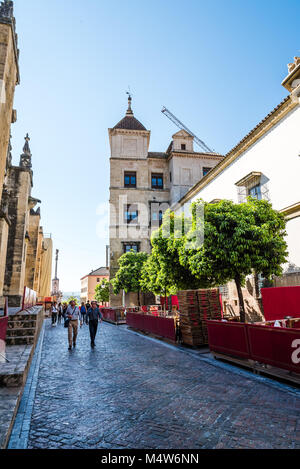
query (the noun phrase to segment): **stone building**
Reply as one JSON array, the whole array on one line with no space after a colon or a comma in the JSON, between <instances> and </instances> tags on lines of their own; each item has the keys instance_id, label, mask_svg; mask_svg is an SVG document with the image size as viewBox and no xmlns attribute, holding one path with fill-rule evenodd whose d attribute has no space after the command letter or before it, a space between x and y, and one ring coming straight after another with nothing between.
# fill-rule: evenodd
<instances>
[{"instance_id":1,"label":"stone building","mask_svg":"<svg viewBox=\"0 0 300 469\"><path fill-rule=\"evenodd\" d=\"M5 267L5 263L7 251L8 234L10 223L7 212L8 195L5 189L5 180L11 156L10 139L11 124L16 121L16 113L13 109L13 105L15 88L19 83L19 70L18 61L19 53L17 45L16 23L13 14L13 1L5 1L0 3L0 298L2 297L3 291Z\"/></svg>"},{"instance_id":2,"label":"stone building","mask_svg":"<svg viewBox=\"0 0 300 469\"><path fill-rule=\"evenodd\" d=\"M164 211L180 199L193 185L222 160L222 156L215 153L203 153L194 151L194 138L184 130L175 133L170 144L165 152L149 152L150 138L150 132L134 116L131 106L132 100L129 96L128 107L125 117L109 131L111 153L110 162L110 277L113 278L118 268L118 260L121 255L129 250L142 251L150 253L151 249L150 239L152 230L156 229L160 226ZM111 295L111 306L117 306L122 304L122 295ZM126 305L136 304L136 294L127 294Z\"/></svg>"},{"instance_id":3,"label":"stone building","mask_svg":"<svg viewBox=\"0 0 300 469\"><path fill-rule=\"evenodd\" d=\"M40 201L31 196L33 180L31 157L32 157L29 145L29 136L25 136L25 143L18 167L12 164L12 149L10 141L11 124L16 121L16 113L13 109L15 87L20 82L18 62L19 52L17 45L16 23L13 13L13 1L5 0L0 3L0 301L2 305L4 296L8 296L9 306L20 307L25 286L35 290L40 297L50 296L51 264L49 269L47 254L51 252L52 258L52 239L50 243L44 238L43 230L40 226L40 209L35 207Z\"/></svg>"}]
</instances>

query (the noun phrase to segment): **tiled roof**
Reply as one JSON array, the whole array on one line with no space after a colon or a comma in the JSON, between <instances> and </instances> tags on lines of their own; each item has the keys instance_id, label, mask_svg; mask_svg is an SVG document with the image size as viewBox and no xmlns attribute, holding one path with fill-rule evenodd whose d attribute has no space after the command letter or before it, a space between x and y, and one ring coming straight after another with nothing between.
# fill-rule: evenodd
<instances>
[{"instance_id":1,"label":"tiled roof","mask_svg":"<svg viewBox=\"0 0 300 469\"><path fill-rule=\"evenodd\" d=\"M126 116L113 128L116 129L135 130L147 131L146 130L146 129L135 117L131 116Z\"/></svg>"},{"instance_id":2,"label":"tiled roof","mask_svg":"<svg viewBox=\"0 0 300 469\"><path fill-rule=\"evenodd\" d=\"M91 272L89 275L90 276L109 276L109 269L105 267L100 267L100 268L96 270Z\"/></svg>"}]
</instances>

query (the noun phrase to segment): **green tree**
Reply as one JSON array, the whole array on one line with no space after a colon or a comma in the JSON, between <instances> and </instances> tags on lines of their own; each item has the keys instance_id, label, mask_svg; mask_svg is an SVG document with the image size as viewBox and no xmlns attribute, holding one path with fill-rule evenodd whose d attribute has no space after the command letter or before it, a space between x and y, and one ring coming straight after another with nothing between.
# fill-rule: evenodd
<instances>
[{"instance_id":1,"label":"green tree","mask_svg":"<svg viewBox=\"0 0 300 469\"><path fill-rule=\"evenodd\" d=\"M152 252L144 266L141 283L143 291L150 291L155 294L167 297L172 294L176 294L178 290L185 289L198 288L200 284L199 280L192 274L188 266L180 264L179 255L180 250L184 245L185 240L184 234L191 226L191 220L185 219L183 215L179 217L172 212L167 211L164 216L162 225L158 230L154 232L151 238Z\"/></svg>"},{"instance_id":2,"label":"green tree","mask_svg":"<svg viewBox=\"0 0 300 469\"><path fill-rule=\"evenodd\" d=\"M267 280L273 275L280 275L282 271L282 266L287 260L287 245L285 241L285 221L283 215L273 209L270 203L264 200L248 199L247 203L235 204L227 199L215 204L204 204L204 242L202 246L196 249L180 249L180 259L183 264L188 263L191 272L201 280L206 279L210 286L218 286L234 279L237 288L239 300L241 321L245 322L245 310L242 289L247 275L260 272ZM198 204L203 204L203 200L198 200L192 206L192 227L189 236L190 240L197 234L196 213Z\"/></svg>"},{"instance_id":3,"label":"green tree","mask_svg":"<svg viewBox=\"0 0 300 469\"><path fill-rule=\"evenodd\" d=\"M140 307L140 292L142 291L141 280L142 273L145 262L146 262L149 254L142 252L137 253L133 251L133 250L129 252L122 255L118 261L119 265L119 269L115 277L111 282L113 289L114 293L117 294L123 290L127 293L130 292L134 292L138 293L138 304Z\"/></svg>"},{"instance_id":4,"label":"green tree","mask_svg":"<svg viewBox=\"0 0 300 469\"><path fill-rule=\"evenodd\" d=\"M110 283L108 280L104 279L95 287L95 297L96 301L104 303L108 303L109 302L110 288L109 290L110 284Z\"/></svg>"},{"instance_id":5,"label":"green tree","mask_svg":"<svg viewBox=\"0 0 300 469\"><path fill-rule=\"evenodd\" d=\"M80 305L79 304L79 302L78 298L74 297L75 296L70 296L67 301L68 305L71 301L74 301L76 306Z\"/></svg>"}]
</instances>

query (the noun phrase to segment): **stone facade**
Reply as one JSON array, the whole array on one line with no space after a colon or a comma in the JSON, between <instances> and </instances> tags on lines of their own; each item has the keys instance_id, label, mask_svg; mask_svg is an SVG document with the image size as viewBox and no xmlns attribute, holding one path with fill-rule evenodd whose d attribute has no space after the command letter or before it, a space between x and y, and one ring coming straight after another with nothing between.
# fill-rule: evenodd
<instances>
[{"instance_id":1,"label":"stone facade","mask_svg":"<svg viewBox=\"0 0 300 469\"><path fill-rule=\"evenodd\" d=\"M7 206L8 198L5 189L7 170L11 160L10 145L10 135L11 125L16 119L16 113L13 109L13 105L15 88L19 81L18 58L19 52L17 48L17 36L15 30L15 20L13 16L13 7L12 2L0 2L0 299L2 298L3 292L5 265L5 261L7 253L7 246L8 234L10 223L7 212Z\"/></svg>"},{"instance_id":2,"label":"stone facade","mask_svg":"<svg viewBox=\"0 0 300 469\"><path fill-rule=\"evenodd\" d=\"M149 152L150 132L135 118L131 108L131 98L129 98L129 106L125 117L113 128L109 130L111 152L110 165L110 278L114 277L118 269L118 259L127 250L132 248L138 251L151 252L151 232L159 227L163 213L174 203L180 199L198 180L208 170L212 168L223 158L221 155L195 152L193 137L183 130L176 133L166 152ZM137 294L129 293L126 297L126 306L137 304ZM122 304L122 293L116 296L111 294L111 306L118 306Z\"/></svg>"},{"instance_id":3,"label":"stone facade","mask_svg":"<svg viewBox=\"0 0 300 469\"><path fill-rule=\"evenodd\" d=\"M44 241L43 232L40 226L40 209L34 210L34 206L41 201L31 196L33 181L31 154L29 144L29 136L25 136L25 143L18 167L12 164L12 159L10 138L11 124L16 121L16 113L13 109L13 104L15 88L19 81L17 37L15 19L13 15L13 2L9 0L0 2L0 303L3 303L3 296L8 296L10 306L20 307L25 286L35 290L40 297L41 290L49 297L51 288L46 288L51 279L51 270L47 256L43 256L44 248ZM47 267L43 266L43 259L47 260ZM42 271L44 276L42 285Z\"/></svg>"},{"instance_id":4,"label":"stone facade","mask_svg":"<svg viewBox=\"0 0 300 469\"><path fill-rule=\"evenodd\" d=\"M26 263L25 272L25 285L30 289L34 290L34 286L36 274L36 270L38 269L38 264L37 259L39 243L40 223L40 209L38 208L37 210L31 209L29 215L28 231L29 239L27 249Z\"/></svg>"}]
</instances>

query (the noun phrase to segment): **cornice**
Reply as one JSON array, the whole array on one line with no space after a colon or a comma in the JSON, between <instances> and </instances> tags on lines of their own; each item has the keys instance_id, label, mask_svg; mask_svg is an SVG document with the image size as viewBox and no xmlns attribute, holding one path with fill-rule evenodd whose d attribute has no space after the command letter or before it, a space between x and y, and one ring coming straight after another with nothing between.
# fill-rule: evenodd
<instances>
[{"instance_id":1,"label":"cornice","mask_svg":"<svg viewBox=\"0 0 300 469\"><path fill-rule=\"evenodd\" d=\"M149 138L151 133L151 131L147 130L139 130L121 129L117 129L109 128L108 131L110 136L121 134L122 135L127 135L144 136Z\"/></svg>"},{"instance_id":2,"label":"cornice","mask_svg":"<svg viewBox=\"0 0 300 469\"><path fill-rule=\"evenodd\" d=\"M282 213L287 221L295 218L300 217L300 202L298 202L290 206L280 210L280 213Z\"/></svg>"},{"instance_id":3,"label":"cornice","mask_svg":"<svg viewBox=\"0 0 300 469\"><path fill-rule=\"evenodd\" d=\"M224 156L216 154L205 153L191 152L187 152L173 151L168 154L167 161L169 161L173 157L187 158L204 159L210 159L219 161L224 159Z\"/></svg>"}]
</instances>

